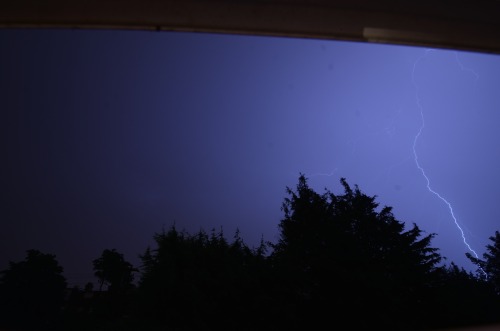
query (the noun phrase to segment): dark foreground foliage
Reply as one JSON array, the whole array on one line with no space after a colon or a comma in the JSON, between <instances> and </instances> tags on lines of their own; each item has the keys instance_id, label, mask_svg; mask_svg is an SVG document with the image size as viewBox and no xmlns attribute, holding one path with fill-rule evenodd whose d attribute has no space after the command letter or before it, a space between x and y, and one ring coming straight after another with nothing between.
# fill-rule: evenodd
<instances>
[{"instance_id":1,"label":"dark foreground foliage","mask_svg":"<svg viewBox=\"0 0 500 331\"><path fill-rule=\"evenodd\" d=\"M156 246L149 248L141 255L142 265L136 270L116 250L104 250L102 255L94 261L94 270L100 282L98 291L89 284L85 289L73 288L64 295L65 280L54 256L30 250L25 261L13 263L3 272L0 285L1 325L14 330L294 330L342 327L352 329L416 330L433 330L499 323L500 236L498 231L482 260L469 257L479 267L476 274L469 273L454 264L444 265L438 250L431 245L434 234L423 235L422 230L415 224L408 228L393 215L390 207L380 207L373 196L368 196L342 179L343 194L337 195L327 190L321 195L310 188L305 177L301 175L295 190L288 189L282 208L284 216L279 225L280 237L277 243L261 242L259 247L249 248L236 232L232 240L227 240L222 231L202 232L192 235L174 227L154 235ZM140 274L138 285L132 285L133 271Z\"/></svg>"}]
</instances>

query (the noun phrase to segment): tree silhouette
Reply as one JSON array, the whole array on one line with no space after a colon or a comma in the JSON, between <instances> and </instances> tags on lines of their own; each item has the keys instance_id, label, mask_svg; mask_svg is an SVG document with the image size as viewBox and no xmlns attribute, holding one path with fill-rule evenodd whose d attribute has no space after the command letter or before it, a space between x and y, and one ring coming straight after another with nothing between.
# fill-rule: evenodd
<instances>
[{"instance_id":1,"label":"tree silhouette","mask_svg":"<svg viewBox=\"0 0 500 331\"><path fill-rule=\"evenodd\" d=\"M498 299L495 295L493 289L484 278L482 274L478 273L475 275L471 272L467 272L464 268L460 268L453 262L447 267L442 270L439 286L436 288L432 303L429 306L430 310L438 312L434 317L433 329L476 327L486 324L491 324L499 321L498 312Z\"/></svg>"},{"instance_id":2,"label":"tree silhouette","mask_svg":"<svg viewBox=\"0 0 500 331\"><path fill-rule=\"evenodd\" d=\"M337 196L327 189L324 194L319 194L309 187L305 176L301 174L295 191L287 187L288 196L282 206L285 216L279 224L280 236L278 243L273 246L272 263L277 273L276 287L280 293L282 307L286 307L283 312L291 323L287 327L307 327L314 320L318 325L335 319L357 327L382 326L386 328L420 328L425 323L424 312L431 293L432 284L437 280L438 263L442 260L437 249L429 246L434 234L422 237L422 232L416 224L406 232L404 223L396 220L389 206L379 209L374 196L369 196L361 192L356 185L353 190L344 179L340 179L345 193Z\"/></svg>"},{"instance_id":3,"label":"tree silhouette","mask_svg":"<svg viewBox=\"0 0 500 331\"><path fill-rule=\"evenodd\" d=\"M124 256L115 249L104 249L99 258L93 260L94 274L99 280L99 291L93 294L90 300L84 300L84 313L79 316L85 320L77 324L80 325L86 325L91 331L97 328L114 329L122 329L134 326L130 318L135 312L135 287L133 283L134 277L133 272L137 271L132 264L125 260ZM86 286L86 292L92 291L93 284ZM107 287L107 291L101 290L105 284ZM86 324L82 322L90 322Z\"/></svg>"},{"instance_id":4,"label":"tree silhouette","mask_svg":"<svg viewBox=\"0 0 500 331\"><path fill-rule=\"evenodd\" d=\"M63 275L63 269L57 261L55 255L42 253L36 249L27 250L27 257L21 262L10 262L8 269L2 271L0 278L0 298L2 306L0 310L2 315L5 326L14 329L30 329L47 330L55 327L64 301L66 288L66 281Z\"/></svg>"},{"instance_id":5,"label":"tree silhouette","mask_svg":"<svg viewBox=\"0 0 500 331\"><path fill-rule=\"evenodd\" d=\"M141 257L143 262L141 279L139 285L144 300L140 307L145 308L143 318L174 329L183 330L201 329L206 330L236 330L250 329L263 321L259 304L263 296L262 276L265 272L264 243L253 251L244 243L237 230L233 242L228 242L223 234L222 229L217 233L214 229L209 236L203 230L195 235L191 235L172 226L167 232L164 231L154 236L157 245L155 249L148 249Z\"/></svg>"},{"instance_id":6,"label":"tree silhouette","mask_svg":"<svg viewBox=\"0 0 500 331\"><path fill-rule=\"evenodd\" d=\"M485 273L489 283L493 284L496 293L500 295L500 232L495 230L495 235L488 238L493 243L486 246L487 251L483 255L483 259L476 258L469 253L466 253L466 255L477 267L478 265L478 270L481 274Z\"/></svg>"},{"instance_id":7,"label":"tree silhouette","mask_svg":"<svg viewBox=\"0 0 500 331\"><path fill-rule=\"evenodd\" d=\"M452 263L448 266L440 265L442 257L430 243L435 234L424 234L416 224L408 227L393 215L391 207L378 205L375 196L366 195L357 186L351 187L344 178L339 179L344 192L337 195L326 189L322 194L315 192L301 173L295 190L287 188L282 208L284 215L279 224L279 237L276 243L261 241L257 248L248 248L237 229L232 240L227 240L221 228L208 234L201 230L195 235L172 228L154 235L155 248L148 248L140 257L142 261L138 286L132 285L134 268L116 249L105 249L99 258L93 260L94 271L100 282L100 291L93 291L93 284L89 282L84 291L75 286L69 290L54 255L29 250L24 261L10 263L9 268L0 274L0 328L23 330L214 330L300 330L347 325L350 329L429 330L485 325L499 322L500 296L500 233L496 231L481 260L466 254L479 268L475 275ZM106 284L109 290L101 291Z\"/></svg>"},{"instance_id":8,"label":"tree silhouette","mask_svg":"<svg viewBox=\"0 0 500 331\"><path fill-rule=\"evenodd\" d=\"M102 252L101 256L93 261L95 276L99 279L100 285L100 291L102 291L102 286L105 284L109 286L108 290L117 291L130 288L132 286L132 282L134 278L133 272L135 270L131 263L127 262L121 253L117 252L116 249L106 249Z\"/></svg>"}]
</instances>

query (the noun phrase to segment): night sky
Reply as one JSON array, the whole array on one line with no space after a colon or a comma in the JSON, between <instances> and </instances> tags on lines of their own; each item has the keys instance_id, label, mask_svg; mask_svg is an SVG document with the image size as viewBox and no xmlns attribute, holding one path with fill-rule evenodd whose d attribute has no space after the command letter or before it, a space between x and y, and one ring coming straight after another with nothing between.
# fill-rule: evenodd
<instances>
[{"instance_id":1,"label":"night sky","mask_svg":"<svg viewBox=\"0 0 500 331\"><path fill-rule=\"evenodd\" d=\"M300 173L307 175L310 185L320 193L326 188L341 194L340 177L370 195L376 195L379 204L392 206L395 217L410 226L414 222L427 233L438 233L432 243L448 260L474 272L476 268L464 257L469 251L463 239L481 256L495 231L500 229L499 184L500 154L500 56L413 47L321 40L173 32L78 30L0 30L1 152L1 192L0 269L25 257L25 250L33 248L56 255L71 286L93 281L92 261L105 249L115 248L137 267L148 244L154 246L153 235L173 225L192 234L222 228L227 239L232 239L237 227L248 246L257 246L261 238L276 243L286 186L295 187Z\"/></svg>"}]
</instances>

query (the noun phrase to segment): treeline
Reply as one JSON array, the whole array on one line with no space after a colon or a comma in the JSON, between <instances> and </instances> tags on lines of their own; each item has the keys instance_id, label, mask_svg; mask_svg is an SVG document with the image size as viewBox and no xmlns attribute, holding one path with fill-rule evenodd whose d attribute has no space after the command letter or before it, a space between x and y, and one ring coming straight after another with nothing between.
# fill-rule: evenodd
<instances>
[{"instance_id":1,"label":"treeline","mask_svg":"<svg viewBox=\"0 0 500 331\"><path fill-rule=\"evenodd\" d=\"M382 329L389 330L434 330L500 323L500 233L496 231L481 260L467 255L478 268L476 273L467 272L453 263L446 265L438 249L432 246L433 234L425 235L415 223L409 228L392 214L391 207L380 207L373 196L368 196L342 179L343 194L335 194L327 190L321 195L309 187L305 176L301 175L295 190L288 188L282 207L284 216L279 225L280 237L276 243L262 241L258 247L249 248L244 242L237 231L229 241L222 231L188 233L172 227L154 235L155 247L146 249L140 256L142 264L134 268L118 251L106 249L93 263L99 283L95 288L90 282L84 289L74 287L68 294L62 268L53 255L29 249L25 261L11 262L0 278L0 308L1 326L11 330L282 330L300 330L316 328Z\"/></svg>"}]
</instances>

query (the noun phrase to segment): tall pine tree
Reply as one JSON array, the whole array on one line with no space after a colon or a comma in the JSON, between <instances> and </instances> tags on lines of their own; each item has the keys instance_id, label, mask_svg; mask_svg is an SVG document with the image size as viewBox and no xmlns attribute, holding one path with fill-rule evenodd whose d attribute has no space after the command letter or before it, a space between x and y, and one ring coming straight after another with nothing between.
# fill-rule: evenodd
<instances>
[{"instance_id":1,"label":"tall pine tree","mask_svg":"<svg viewBox=\"0 0 500 331\"><path fill-rule=\"evenodd\" d=\"M296 326L305 327L313 321L319 324L335 321L362 327L377 325L389 328L420 328L425 321L424 313L430 298L432 285L441 257L437 249L430 246L434 233L422 237L422 232L416 224L406 231L404 223L395 218L390 207L379 208L376 197L363 194L358 187L351 188L344 178L340 180L345 194L337 195L328 190L321 194L316 193L308 184L305 176L301 175L295 191L287 187L288 196L281 207L285 214L279 225L280 235L278 243L273 246L272 263L277 273L276 291L282 293L283 305L287 305Z\"/></svg>"}]
</instances>

